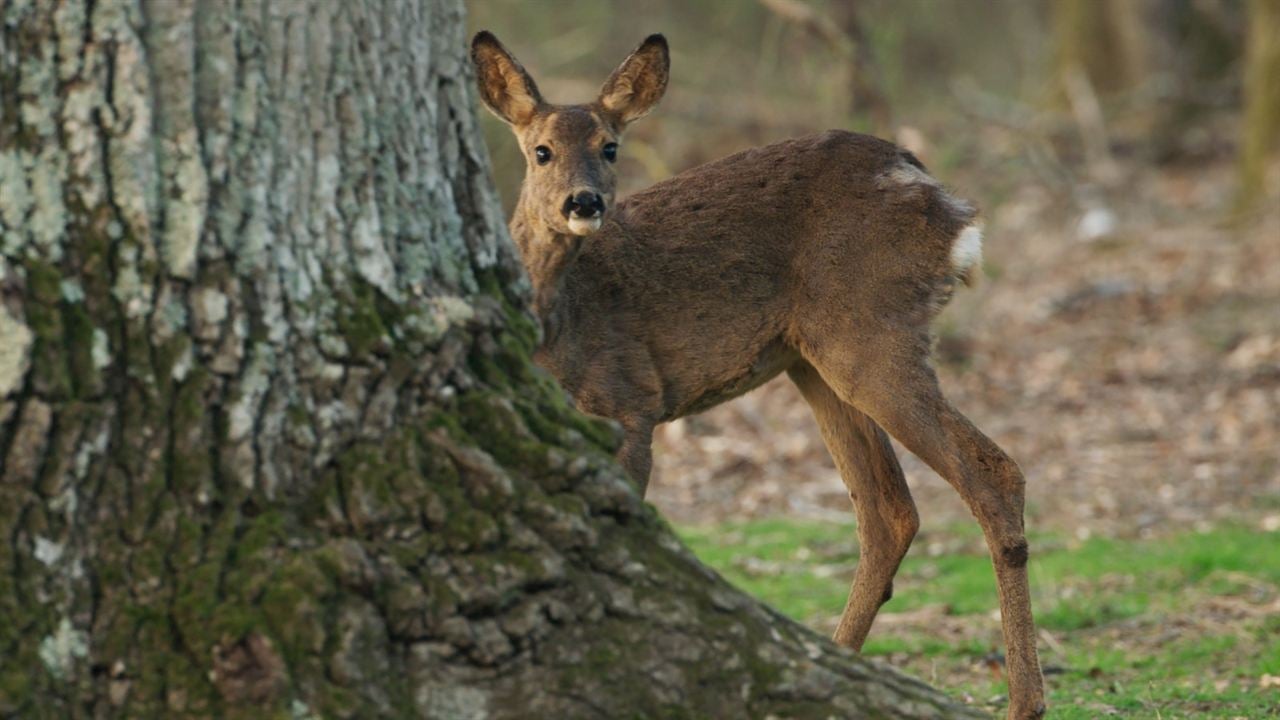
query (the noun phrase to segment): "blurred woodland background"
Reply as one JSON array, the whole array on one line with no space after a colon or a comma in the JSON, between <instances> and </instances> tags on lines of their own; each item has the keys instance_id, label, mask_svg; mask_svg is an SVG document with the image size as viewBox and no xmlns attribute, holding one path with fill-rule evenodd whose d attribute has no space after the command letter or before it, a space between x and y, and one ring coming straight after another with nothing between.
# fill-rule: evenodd
<instances>
[{"instance_id":1,"label":"blurred woodland background","mask_svg":"<svg viewBox=\"0 0 1280 720\"><path fill-rule=\"evenodd\" d=\"M1050 670L1082 717L1143 711L1222 717L1280 707L1279 565L1249 553L1280 542L1280 98L1280 0L742 0L733 2L472 0L470 23L496 32L524 63L552 103L588 101L617 62L649 32L665 32L671 44L673 75L664 103L625 137L619 159L622 194L743 148L832 127L857 129L894 139L917 154L937 177L981 206L987 223L985 279L959 295L938 322L937 358L945 389L956 404L1019 461L1026 473L1037 608L1046 627ZM729 405L659 428L649 497L721 571L820 627L839 612L855 551L848 498L805 404L784 377ZM995 620L965 616L995 606L981 542L962 503L942 480L898 447L924 523L906 571L924 593L954 570L947 557L975 558L975 605L948 596L894 600L872 635L871 652L898 653L924 677L950 671L970 678L975 695L999 686L982 649L997 646ZM498 184L508 208L516 198L524 164L507 129L494 120L486 128ZM1116 564L1116 558L1152 558L1155 547L1174 548L1163 565ZM1166 587L1180 600L1133 594ZM825 591L826 605L795 605ZM875 639L896 626L898 640Z\"/></svg>"}]
</instances>

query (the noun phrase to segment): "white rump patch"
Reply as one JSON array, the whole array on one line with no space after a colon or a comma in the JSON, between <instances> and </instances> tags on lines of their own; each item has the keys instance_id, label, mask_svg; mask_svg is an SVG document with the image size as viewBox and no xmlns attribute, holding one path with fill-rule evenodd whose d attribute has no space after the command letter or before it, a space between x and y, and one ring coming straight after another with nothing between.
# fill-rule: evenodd
<instances>
[{"instance_id":1,"label":"white rump patch","mask_svg":"<svg viewBox=\"0 0 1280 720\"><path fill-rule=\"evenodd\" d=\"M957 237L952 247L950 256L952 265L957 275L964 276L981 263L982 257L982 245L983 241L982 228L980 224L973 224L964 228Z\"/></svg>"}]
</instances>

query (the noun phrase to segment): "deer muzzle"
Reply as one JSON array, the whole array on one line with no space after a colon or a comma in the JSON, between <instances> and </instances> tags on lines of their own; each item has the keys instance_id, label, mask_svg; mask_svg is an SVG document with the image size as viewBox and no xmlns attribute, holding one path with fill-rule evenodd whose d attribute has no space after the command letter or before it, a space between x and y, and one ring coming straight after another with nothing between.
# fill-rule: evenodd
<instances>
[{"instance_id":1,"label":"deer muzzle","mask_svg":"<svg viewBox=\"0 0 1280 720\"><path fill-rule=\"evenodd\" d=\"M581 191L569 196L565 201L562 211L566 218L570 231L576 235L588 235L599 229L602 224L605 207L604 200L600 194L590 191Z\"/></svg>"}]
</instances>

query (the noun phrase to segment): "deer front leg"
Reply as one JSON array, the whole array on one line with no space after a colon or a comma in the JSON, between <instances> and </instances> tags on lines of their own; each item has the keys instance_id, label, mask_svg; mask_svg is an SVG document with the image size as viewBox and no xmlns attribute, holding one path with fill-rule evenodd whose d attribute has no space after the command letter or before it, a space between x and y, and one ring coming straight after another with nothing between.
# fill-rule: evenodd
<instances>
[{"instance_id":1,"label":"deer front leg","mask_svg":"<svg viewBox=\"0 0 1280 720\"><path fill-rule=\"evenodd\" d=\"M617 454L617 458L637 486L643 498L646 491L651 471L652 461L652 437L654 425L651 421L624 421L622 425L624 430L624 440Z\"/></svg>"},{"instance_id":2,"label":"deer front leg","mask_svg":"<svg viewBox=\"0 0 1280 720\"><path fill-rule=\"evenodd\" d=\"M789 369L789 375L813 410L828 448L848 489L856 513L859 542L859 560L848 599L833 638L837 644L860 650L880 608L892 595L893 579L918 529L918 515L903 474L888 437L870 418L839 399L806 362Z\"/></svg>"}]
</instances>

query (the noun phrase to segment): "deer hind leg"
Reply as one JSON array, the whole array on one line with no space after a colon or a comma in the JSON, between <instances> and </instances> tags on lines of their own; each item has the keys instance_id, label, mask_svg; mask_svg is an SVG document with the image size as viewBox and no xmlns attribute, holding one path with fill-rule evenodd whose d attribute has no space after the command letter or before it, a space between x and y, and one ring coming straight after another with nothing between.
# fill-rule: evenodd
<instances>
[{"instance_id":1,"label":"deer hind leg","mask_svg":"<svg viewBox=\"0 0 1280 720\"><path fill-rule=\"evenodd\" d=\"M886 334L870 346L864 343L814 344L803 352L838 397L863 411L940 474L958 491L981 525L992 557L997 581L1007 659L1010 694L1009 718L1038 718L1044 714L1043 683L1038 661L1027 574L1028 549L1023 524L1024 478L1016 463L944 399L929 360L923 336ZM873 358L864 349L878 348Z\"/></svg>"},{"instance_id":2,"label":"deer hind leg","mask_svg":"<svg viewBox=\"0 0 1280 720\"><path fill-rule=\"evenodd\" d=\"M813 410L828 448L837 466L854 505L858 525L859 559L847 602L834 635L836 644L860 650L879 609L892 595L893 579L918 529L918 515L900 466L887 436L871 419L837 397L813 368L806 363L799 363L787 372Z\"/></svg>"}]
</instances>

